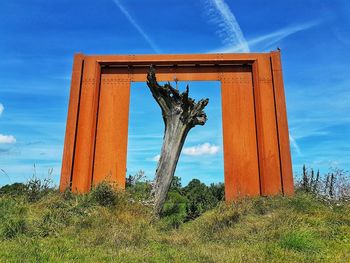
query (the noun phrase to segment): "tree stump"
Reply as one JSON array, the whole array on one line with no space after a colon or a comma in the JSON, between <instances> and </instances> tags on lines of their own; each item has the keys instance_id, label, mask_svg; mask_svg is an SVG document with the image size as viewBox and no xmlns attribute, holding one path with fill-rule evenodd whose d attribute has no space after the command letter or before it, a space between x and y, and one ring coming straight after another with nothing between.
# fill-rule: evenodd
<instances>
[{"instance_id":1,"label":"tree stump","mask_svg":"<svg viewBox=\"0 0 350 263\"><path fill-rule=\"evenodd\" d=\"M203 125L207 122L207 117L204 111L205 106L208 104L209 99L202 99L197 102L193 99L189 97L189 88L188 84L184 92L180 93L178 89L174 89L169 82L163 86L159 85L156 79L155 69L151 66L147 76L147 84L154 98L160 107L162 112L165 128L161 152L156 171L155 182L153 193L154 195L154 212L158 215L160 214L172 181L180 154L187 135L191 128L195 127L197 125Z\"/></svg>"}]
</instances>

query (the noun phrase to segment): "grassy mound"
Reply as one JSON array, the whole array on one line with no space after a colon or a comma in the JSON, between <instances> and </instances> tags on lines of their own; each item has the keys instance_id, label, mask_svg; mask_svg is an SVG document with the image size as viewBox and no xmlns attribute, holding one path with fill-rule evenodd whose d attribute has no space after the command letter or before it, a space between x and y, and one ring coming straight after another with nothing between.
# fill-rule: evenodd
<instances>
[{"instance_id":1,"label":"grassy mound","mask_svg":"<svg viewBox=\"0 0 350 263\"><path fill-rule=\"evenodd\" d=\"M0 193L0 262L246 262L350 262L350 202L326 201L312 194L300 192L291 198L280 197L243 199L231 204L219 203L216 207L205 212L195 219L174 225L171 219L173 213L166 214L160 219L156 219L147 205L134 199L132 194L115 192L103 185L86 195L74 195L69 192L62 193L45 188L36 192L25 190L24 186L16 185L15 189L7 188Z\"/></svg>"}]
</instances>

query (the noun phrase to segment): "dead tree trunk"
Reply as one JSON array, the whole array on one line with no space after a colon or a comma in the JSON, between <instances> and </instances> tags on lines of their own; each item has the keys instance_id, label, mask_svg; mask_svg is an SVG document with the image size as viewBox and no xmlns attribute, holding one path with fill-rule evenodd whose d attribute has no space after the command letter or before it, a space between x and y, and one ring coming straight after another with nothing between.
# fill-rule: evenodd
<instances>
[{"instance_id":1,"label":"dead tree trunk","mask_svg":"<svg viewBox=\"0 0 350 263\"><path fill-rule=\"evenodd\" d=\"M189 90L188 84L184 93L180 94L178 90L173 88L169 83L163 86L159 85L156 79L154 67L151 67L147 76L147 84L153 96L161 108L165 126L165 130L163 140L163 144L156 172L154 191L154 196L155 200L154 209L155 213L159 215L161 211L167 195L176 167L181 151L187 135L191 128L197 125L204 125L207 119L205 112L203 111L209 100L207 99L203 99L197 102L188 96Z\"/></svg>"}]
</instances>

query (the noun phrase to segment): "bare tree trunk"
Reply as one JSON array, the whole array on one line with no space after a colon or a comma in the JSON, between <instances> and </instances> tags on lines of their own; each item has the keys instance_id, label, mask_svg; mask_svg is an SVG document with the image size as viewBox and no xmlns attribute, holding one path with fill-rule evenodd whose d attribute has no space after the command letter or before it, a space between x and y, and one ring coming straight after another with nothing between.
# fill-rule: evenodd
<instances>
[{"instance_id":1,"label":"bare tree trunk","mask_svg":"<svg viewBox=\"0 0 350 263\"><path fill-rule=\"evenodd\" d=\"M161 108L165 127L165 131L163 140L163 144L156 172L156 179L154 189L154 195L155 201L154 210L156 214L160 214L173 178L178 160L187 135L191 128L197 125L204 125L207 119L205 112L203 110L208 103L208 99L203 99L196 103L195 101L188 96L189 89L187 85L186 89L187 90L180 94L178 90L171 87L170 83L169 83L162 86L157 83L154 67L151 67L147 76L147 84L153 96Z\"/></svg>"}]
</instances>

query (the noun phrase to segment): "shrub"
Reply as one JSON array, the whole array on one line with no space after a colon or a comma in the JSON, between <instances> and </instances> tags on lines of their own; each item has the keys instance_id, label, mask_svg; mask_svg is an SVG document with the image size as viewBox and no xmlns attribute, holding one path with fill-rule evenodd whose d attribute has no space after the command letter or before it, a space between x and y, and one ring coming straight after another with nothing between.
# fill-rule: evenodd
<instances>
[{"instance_id":1,"label":"shrub","mask_svg":"<svg viewBox=\"0 0 350 263\"><path fill-rule=\"evenodd\" d=\"M4 195L17 196L23 195L23 194L26 190L26 185L22 183L14 183L10 185L6 185L0 188L0 195Z\"/></svg>"},{"instance_id":2,"label":"shrub","mask_svg":"<svg viewBox=\"0 0 350 263\"><path fill-rule=\"evenodd\" d=\"M139 170L138 172L133 175L129 174L129 175L126 179L126 187L130 187L135 185L139 182L141 182L145 181L145 172L143 170Z\"/></svg>"},{"instance_id":3,"label":"shrub","mask_svg":"<svg viewBox=\"0 0 350 263\"><path fill-rule=\"evenodd\" d=\"M91 193L90 194L93 201L102 206L114 206L117 204L117 200L118 198L117 193L113 188L108 182L102 182L92 189Z\"/></svg>"},{"instance_id":4,"label":"shrub","mask_svg":"<svg viewBox=\"0 0 350 263\"><path fill-rule=\"evenodd\" d=\"M179 228L179 227L185 220L187 216L187 211L188 199L184 196L182 196L179 192L175 191L172 191L168 193L167 200L164 205L162 211L161 216L165 218L163 221L168 225L169 225L173 228Z\"/></svg>"},{"instance_id":5,"label":"shrub","mask_svg":"<svg viewBox=\"0 0 350 263\"><path fill-rule=\"evenodd\" d=\"M350 177L349 172L341 169L335 168L331 168L329 172L321 177L319 169L316 174L316 176L313 169L308 169L304 164L302 174L302 178L296 185L296 190L314 194L314 195L330 200L340 200L345 201L350 200Z\"/></svg>"},{"instance_id":6,"label":"shrub","mask_svg":"<svg viewBox=\"0 0 350 263\"><path fill-rule=\"evenodd\" d=\"M48 178L42 179L37 178L34 174L33 176L26 184L26 190L27 200L30 202L35 202L37 201L52 190L51 186L52 184L52 180Z\"/></svg>"},{"instance_id":7,"label":"shrub","mask_svg":"<svg viewBox=\"0 0 350 263\"><path fill-rule=\"evenodd\" d=\"M216 200L215 200L216 202L223 201L224 201L225 195L225 188L223 183L219 183L217 184L212 183L209 187L209 190Z\"/></svg>"},{"instance_id":8,"label":"shrub","mask_svg":"<svg viewBox=\"0 0 350 263\"><path fill-rule=\"evenodd\" d=\"M187 210L187 217L189 220L195 218L199 216L203 213L211 208L213 208L218 202L218 201L206 185L202 183L197 179L193 179L184 189L185 194L189 201L188 203Z\"/></svg>"},{"instance_id":9,"label":"shrub","mask_svg":"<svg viewBox=\"0 0 350 263\"><path fill-rule=\"evenodd\" d=\"M182 192L182 188L181 179L180 177L174 176L171 182L170 188L169 191L173 191Z\"/></svg>"},{"instance_id":10,"label":"shrub","mask_svg":"<svg viewBox=\"0 0 350 263\"><path fill-rule=\"evenodd\" d=\"M130 186L126 188L127 192L131 195L134 200L141 201L149 199L151 194L151 189L152 189L151 185L147 182L136 182L135 184Z\"/></svg>"}]
</instances>

